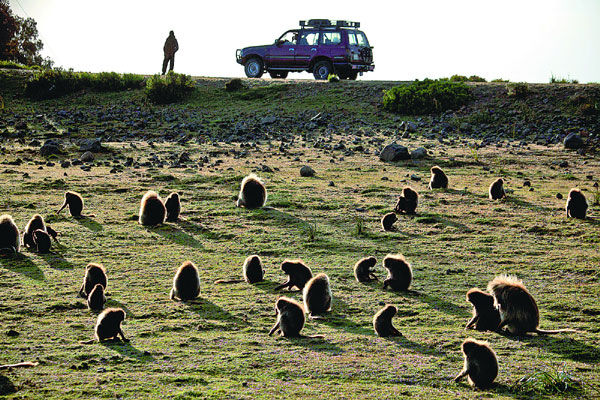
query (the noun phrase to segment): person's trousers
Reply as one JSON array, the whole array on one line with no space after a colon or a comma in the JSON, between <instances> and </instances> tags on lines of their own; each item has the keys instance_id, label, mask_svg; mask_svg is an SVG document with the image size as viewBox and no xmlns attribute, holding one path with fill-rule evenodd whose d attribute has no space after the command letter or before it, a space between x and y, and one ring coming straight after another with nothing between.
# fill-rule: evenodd
<instances>
[{"instance_id":1,"label":"person's trousers","mask_svg":"<svg viewBox=\"0 0 600 400\"><path fill-rule=\"evenodd\" d=\"M170 67L169 71L172 71L174 67L174 55L168 56L165 55L163 63L162 72L163 76L166 72L167 66L170 62Z\"/></svg>"}]
</instances>

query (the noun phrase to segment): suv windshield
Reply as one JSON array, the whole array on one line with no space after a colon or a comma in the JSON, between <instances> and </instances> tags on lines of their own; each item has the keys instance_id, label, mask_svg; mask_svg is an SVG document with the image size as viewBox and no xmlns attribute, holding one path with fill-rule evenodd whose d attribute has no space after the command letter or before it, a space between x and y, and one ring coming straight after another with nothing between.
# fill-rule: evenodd
<instances>
[{"instance_id":1,"label":"suv windshield","mask_svg":"<svg viewBox=\"0 0 600 400\"><path fill-rule=\"evenodd\" d=\"M369 45L366 37L363 32L359 31L355 31L357 32L348 32L348 36L349 44L352 45L356 45L360 46L369 47Z\"/></svg>"}]
</instances>

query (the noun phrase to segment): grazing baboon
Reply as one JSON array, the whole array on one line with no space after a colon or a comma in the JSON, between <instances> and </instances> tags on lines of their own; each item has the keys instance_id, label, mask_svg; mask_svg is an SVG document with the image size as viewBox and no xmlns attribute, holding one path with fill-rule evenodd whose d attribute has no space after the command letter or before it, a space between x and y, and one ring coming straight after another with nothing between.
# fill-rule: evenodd
<instances>
[{"instance_id":1,"label":"grazing baboon","mask_svg":"<svg viewBox=\"0 0 600 400\"><path fill-rule=\"evenodd\" d=\"M323 273L319 273L307 282L303 290L303 298L305 309L309 313L309 317L321 314L331 310L331 306L332 296L329 279L327 275Z\"/></svg>"},{"instance_id":2,"label":"grazing baboon","mask_svg":"<svg viewBox=\"0 0 600 400\"><path fill-rule=\"evenodd\" d=\"M448 178L442 169L438 166L431 167L431 178L429 184L429 189L448 188Z\"/></svg>"},{"instance_id":3,"label":"grazing baboon","mask_svg":"<svg viewBox=\"0 0 600 400\"><path fill-rule=\"evenodd\" d=\"M198 268L190 261L185 261L178 269L173 280L173 286L170 293L171 300L178 299L182 301L191 300L199 296L200 290L200 281Z\"/></svg>"},{"instance_id":4,"label":"grazing baboon","mask_svg":"<svg viewBox=\"0 0 600 400\"><path fill-rule=\"evenodd\" d=\"M105 268L102 265L94 263L89 263L86 267L86 271L81 288L78 294L83 298L87 299L89 295L93 289L97 284L101 284L104 288L105 291L107 287L107 277Z\"/></svg>"},{"instance_id":5,"label":"grazing baboon","mask_svg":"<svg viewBox=\"0 0 600 400\"><path fill-rule=\"evenodd\" d=\"M303 260L289 260L287 259L282 262L280 269L289 276L286 282L276 287L275 290L279 290L287 287L290 291L294 286L301 290L302 290L306 284L312 277L312 272L310 268L304 264Z\"/></svg>"},{"instance_id":6,"label":"grazing baboon","mask_svg":"<svg viewBox=\"0 0 600 400\"><path fill-rule=\"evenodd\" d=\"M284 337L299 337L305 322L305 312L301 304L295 300L287 297L279 297L276 303L275 308L277 315L277 321L270 331L268 336L270 336L277 331L280 331L280 335Z\"/></svg>"},{"instance_id":7,"label":"grazing baboon","mask_svg":"<svg viewBox=\"0 0 600 400\"><path fill-rule=\"evenodd\" d=\"M471 288L466 295L466 300L473 305L473 316L464 328L466 329L473 328L480 331L496 331L500 323L500 314L494 303L494 297L491 295L476 288Z\"/></svg>"},{"instance_id":8,"label":"grazing baboon","mask_svg":"<svg viewBox=\"0 0 600 400\"><path fill-rule=\"evenodd\" d=\"M504 181L501 177L492 182L489 188L489 199L493 200L497 200L506 197L506 195L503 187Z\"/></svg>"},{"instance_id":9,"label":"grazing baboon","mask_svg":"<svg viewBox=\"0 0 600 400\"><path fill-rule=\"evenodd\" d=\"M525 287L520 279L514 276L500 275L488 283L487 289L494 297L496 306L499 308L500 318L501 321L498 327L498 332L505 326L507 326L508 331L515 335L521 335L530 332L535 332L539 334L551 334L565 332L577 332L572 329L548 330L542 330L538 328L539 322L539 311L535 300Z\"/></svg>"},{"instance_id":10,"label":"grazing baboon","mask_svg":"<svg viewBox=\"0 0 600 400\"><path fill-rule=\"evenodd\" d=\"M462 370L453 380L457 382L468 375L468 381L470 385L475 386L481 389L485 389L490 387L498 374L498 363L496 355L487 342L477 340L469 338L462 343L461 347L464 358L464 366Z\"/></svg>"},{"instance_id":11,"label":"grazing baboon","mask_svg":"<svg viewBox=\"0 0 600 400\"><path fill-rule=\"evenodd\" d=\"M149 190L144 195L141 201L139 216L139 223L145 226L153 226L161 224L165 222L166 209L161 199L155 191Z\"/></svg>"},{"instance_id":12,"label":"grazing baboon","mask_svg":"<svg viewBox=\"0 0 600 400\"><path fill-rule=\"evenodd\" d=\"M418 204L418 193L408 186L403 188L401 196L399 196L395 207L394 212L399 213L414 214Z\"/></svg>"},{"instance_id":13,"label":"grazing baboon","mask_svg":"<svg viewBox=\"0 0 600 400\"><path fill-rule=\"evenodd\" d=\"M167 211L166 217L166 221L171 222L176 222L178 221L181 208L179 195L175 191L166 198L165 203L166 213Z\"/></svg>"},{"instance_id":14,"label":"grazing baboon","mask_svg":"<svg viewBox=\"0 0 600 400\"><path fill-rule=\"evenodd\" d=\"M20 236L19 229L10 215L5 214L0 216L0 251L4 252L17 253L20 251Z\"/></svg>"},{"instance_id":15,"label":"grazing baboon","mask_svg":"<svg viewBox=\"0 0 600 400\"><path fill-rule=\"evenodd\" d=\"M378 336L385 337L402 336L402 334L393 326L392 322L392 318L396 315L397 311L396 307L388 304L383 308L376 313L373 319L373 325L374 329Z\"/></svg>"},{"instance_id":16,"label":"grazing baboon","mask_svg":"<svg viewBox=\"0 0 600 400\"><path fill-rule=\"evenodd\" d=\"M57 212L57 214L61 212L64 208L68 206L69 211L71 215L76 218L83 217L85 216L81 214L84 206L84 202L82 197L79 193L72 191L67 191L64 195L64 202L61 207ZM88 217L93 217L93 215L89 215Z\"/></svg>"},{"instance_id":17,"label":"grazing baboon","mask_svg":"<svg viewBox=\"0 0 600 400\"><path fill-rule=\"evenodd\" d=\"M107 308L98 317L96 326L95 327L95 335L98 341L101 341L109 339L118 339L119 334L124 341L127 341L121 329L121 324L124 320L126 316L125 311L120 308Z\"/></svg>"},{"instance_id":18,"label":"grazing baboon","mask_svg":"<svg viewBox=\"0 0 600 400\"><path fill-rule=\"evenodd\" d=\"M51 246L51 238L49 234L45 231L41 229L37 229L32 233L32 238L36 248L37 252L42 253L49 253Z\"/></svg>"},{"instance_id":19,"label":"grazing baboon","mask_svg":"<svg viewBox=\"0 0 600 400\"><path fill-rule=\"evenodd\" d=\"M46 232L46 225L43 218L40 214L35 214L28 222L24 228L23 237L23 244L27 247L33 249L37 247L34 241L33 236L33 232L37 230L41 230Z\"/></svg>"},{"instance_id":20,"label":"grazing baboon","mask_svg":"<svg viewBox=\"0 0 600 400\"><path fill-rule=\"evenodd\" d=\"M96 284L91 291L88 296L87 300L88 308L91 310L102 310L106 302L106 298L104 292L104 286L101 284Z\"/></svg>"},{"instance_id":21,"label":"grazing baboon","mask_svg":"<svg viewBox=\"0 0 600 400\"><path fill-rule=\"evenodd\" d=\"M369 282L378 279L374 272L374 267L376 263L376 258L371 256L369 257L365 257L361 259L355 264L354 269L354 276L358 282Z\"/></svg>"},{"instance_id":22,"label":"grazing baboon","mask_svg":"<svg viewBox=\"0 0 600 400\"><path fill-rule=\"evenodd\" d=\"M396 229L392 226L398 219L395 213L391 212L393 213L388 213L383 216L381 220L381 225L383 230L386 231L392 231Z\"/></svg>"},{"instance_id":23,"label":"grazing baboon","mask_svg":"<svg viewBox=\"0 0 600 400\"><path fill-rule=\"evenodd\" d=\"M236 206L241 207L243 206L249 209L261 208L265 204L267 197L267 192L264 183L254 174L250 174L243 179Z\"/></svg>"},{"instance_id":24,"label":"grazing baboon","mask_svg":"<svg viewBox=\"0 0 600 400\"><path fill-rule=\"evenodd\" d=\"M403 255L399 254L395 255L389 254L383 259L383 265L388 271L387 277L384 281L383 289L385 289L389 286L393 291L406 291L410 285L412 280L412 269L409 263L405 259Z\"/></svg>"},{"instance_id":25,"label":"grazing baboon","mask_svg":"<svg viewBox=\"0 0 600 400\"><path fill-rule=\"evenodd\" d=\"M246 282L251 284L263 281L265 270L264 270L261 258L257 255L252 255L247 257L243 265L243 277Z\"/></svg>"},{"instance_id":26,"label":"grazing baboon","mask_svg":"<svg viewBox=\"0 0 600 400\"><path fill-rule=\"evenodd\" d=\"M567 217L572 217L580 219L585 219L588 206L586 199L583 193L577 188L574 188L570 190L566 204L566 213Z\"/></svg>"}]
</instances>

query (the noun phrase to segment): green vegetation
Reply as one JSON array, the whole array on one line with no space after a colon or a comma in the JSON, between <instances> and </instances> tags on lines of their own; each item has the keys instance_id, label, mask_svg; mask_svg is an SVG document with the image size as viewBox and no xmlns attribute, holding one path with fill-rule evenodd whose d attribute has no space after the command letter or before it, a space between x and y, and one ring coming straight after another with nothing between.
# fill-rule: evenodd
<instances>
[{"instance_id":1,"label":"green vegetation","mask_svg":"<svg viewBox=\"0 0 600 400\"><path fill-rule=\"evenodd\" d=\"M520 379L515 386L518 393L526 395L538 395L561 394L581 394L584 390L583 384L570 373L558 368L551 368L548 370L542 370L536 371Z\"/></svg>"},{"instance_id":2,"label":"green vegetation","mask_svg":"<svg viewBox=\"0 0 600 400\"><path fill-rule=\"evenodd\" d=\"M145 91L146 96L155 104L168 104L180 101L187 97L194 89L194 83L189 75L175 73L171 70L165 77L157 74L152 77L147 81Z\"/></svg>"},{"instance_id":3,"label":"green vegetation","mask_svg":"<svg viewBox=\"0 0 600 400\"><path fill-rule=\"evenodd\" d=\"M552 74L550 79L549 82L550 83L563 84L577 84L580 82L579 81L575 79L567 78L557 77Z\"/></svg>"},{"instance_id":4,"label":"green vegetation","mask_svg":"<svg viewBox=\"0 0 600 400\"><path fill-rule=\"evenodd\" d=\"M17 62L2 60L0 60L0 68L4 69L8 69L29 70L39 70L43 68L37 65L28 66Z\"/></svg>"},{"instance_id":5,"label":"green vegetation","mask_svg":"<svg viewBox=\"0 0 600 400\"><path fill-rule=\"evenodd\" d=\"M523 99L527 97L530 93L530 89L528 84L524 82L520 82L516 83L509 83L506 85L507 89L507 94L509 97L513 97L517 99Z\"/></svg>"},{"instance_id":6,"label":"green vegetation","mask_svg":"<svg viewBox=\"0 0 600 400\"><path fill-rule=\"evenodd\" d=\"M455 82L486 82L486 80L485 79L481 77L476 75L472 75L469 77L461 75L452 75L449 80Z\"/></svg>"},{"instance_id":7,"label":"green vegetation","mask_svg":"<svg viewBox=\"0 0 600 400\"><path fill-rule=\"evenodd\" d=\"M422 81L416 81L409 85L398 86L384 92L383 103L385 109L401 114L414 115L435 113L458 108L468 103L471 97L469 92L469 88L462 82L453 82L446 80L436 80L426 79Z\"/></svg>"}]
</instances>

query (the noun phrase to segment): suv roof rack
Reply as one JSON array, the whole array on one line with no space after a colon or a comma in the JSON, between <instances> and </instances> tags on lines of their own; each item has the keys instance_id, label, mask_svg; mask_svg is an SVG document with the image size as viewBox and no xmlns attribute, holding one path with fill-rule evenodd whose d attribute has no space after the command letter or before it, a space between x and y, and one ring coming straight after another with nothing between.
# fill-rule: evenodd
<instances>
[{"instance_id":1,"label":"suv roof rack","mask_svg":"<svg viewBox=\"0 0 600 400\"><path fill-rule=\"evenodd\" d=\"M307 21L303 20L299 21L299 25L304 28L304 27L325 28L339 28L343 27L348 28L355 28L355 29L360 27L360 22L356 22L343 20L339 20L319 19L311 19Z\"/></svg>"}]
</instances>

